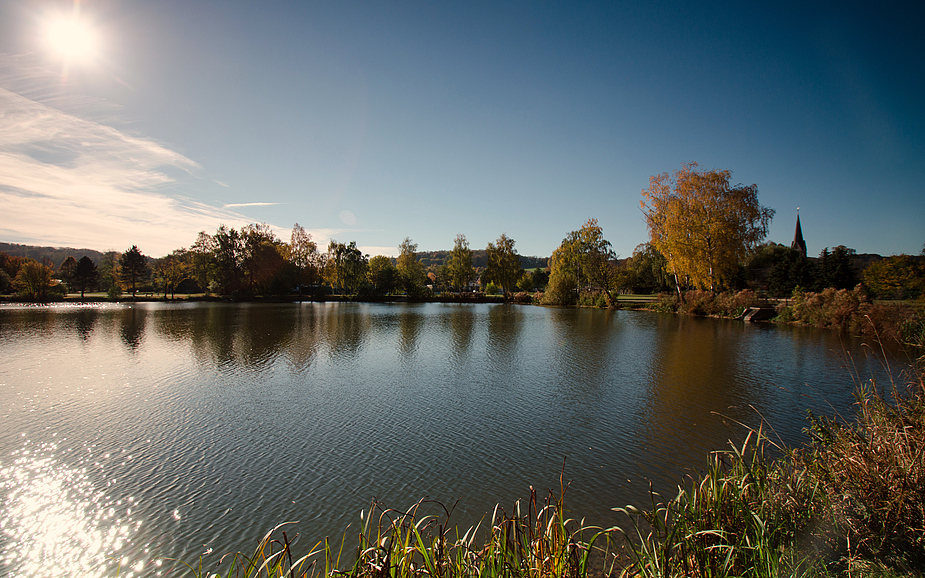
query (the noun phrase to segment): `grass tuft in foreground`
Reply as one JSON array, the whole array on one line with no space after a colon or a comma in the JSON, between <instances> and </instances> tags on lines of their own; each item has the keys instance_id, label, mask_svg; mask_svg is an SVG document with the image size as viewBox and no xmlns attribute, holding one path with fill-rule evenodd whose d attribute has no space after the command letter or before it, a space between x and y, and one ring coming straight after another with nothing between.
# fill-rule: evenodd
<instances>
[{"instance_id":1,"label":"grass tuft in foreground","mask_svg":"<svg viewBox=\"0 0 925 578\"><path fill-rule=\"evenodd\" d=\"M666 503L654 492L650 511L629 507L617 510L629 516L627 543L632 562L622 571L625 576L662 577L686 576L697 577L726 576L772 577L785 576L925 576L925 373L921 368L911 373L904 388L892 383L889 392L880 391L873 382L857 390L857 417L850 421L810 416L809 445L772 460L766 455L773 444L760 430L751 433L740 447L713 454L708 469L700 479L691 481Z\"/></svg>"},{"instance_id":2,"label":"grass tuft in foreground","mask_svg":"<svg viewBox=\"0 0 925 578\"><path fill-rule=\"evenodd\" d=\"M452 512L441 504L430 501L420 501L405 511L384 508L374 502L370 510L362 515L357 547L349 563L342 548L337 550L326 540L316 543L305 556L295 558L291 542L280 525L268 534L250 556L239 553L227 555L211 569L204 568L201 558L197 566L186 566L196 578L215 577L255 578L260 577L402 578L407 577L459 578L468 577L578 578L590 575L609 575L614 571L615 555L609 552L613 531L605 531L566 517L563 500L564 483L558 496L552 491L541 501L533 487L528 501L516 503L510 515L497 506L492 514L490 528L473 527L461 535L455 527L448 524ZM420 514L424 506L442 508L443 516Z\"/></svg>"}]
</instances>

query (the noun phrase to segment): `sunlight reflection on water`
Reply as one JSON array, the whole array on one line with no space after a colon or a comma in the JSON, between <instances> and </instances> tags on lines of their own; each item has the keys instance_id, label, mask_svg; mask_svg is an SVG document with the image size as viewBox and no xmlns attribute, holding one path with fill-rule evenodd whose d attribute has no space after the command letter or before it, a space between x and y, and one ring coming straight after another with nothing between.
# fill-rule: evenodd
<instances>
[{"instance_id":1,"label":"sunlight reflection on water","mask_svg":"<svg viewBox=\"0 0 925 578\"><path fill-rule=\"evenodd\" d=\"M131 535L136 534L142 523L132 517L135 499L131 496L115 500L95 487L88 475L87 467L74 468L65 466L58 458L58 445L50 443L35 446L27 440L21 449L12 452L9 463L0 464L0 489L3 493L3 508L0 518L4 547L0 563L5 576L41 577L46 576L100 576L117 574L126 577L136 576L149 562L158 568L161 562L144 560L144 552L130 555L128 547Z\"/></svg>"}]
</instances>

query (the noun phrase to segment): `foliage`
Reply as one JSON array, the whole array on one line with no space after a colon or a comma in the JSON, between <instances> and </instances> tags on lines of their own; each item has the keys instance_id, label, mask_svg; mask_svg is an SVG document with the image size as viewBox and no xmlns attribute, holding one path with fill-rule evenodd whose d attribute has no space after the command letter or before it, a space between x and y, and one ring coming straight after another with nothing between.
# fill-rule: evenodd
<instances>
[{"instance_id":1,"label":"foliage","mask_svg":"<svg viewBox=\"0 0 925 578\"><path fill-rule=\"evenodd\" d=\"M0 252L0 281L0 292L5 293L11 292L14 288L14 281L21 267L26 258L15 256L11 256L4 252Z\"/></svg>"},{"instance_id":2,"label":"foliage","mask_svg":"<svg viewBox=\"0 0 925 578\"><path fill-rule=\"evenodd\" d=\"M119 273L119 261L121 253L114 251L106 251L101 259L98 268L100 289L107 291L114 285L118 285ZM121 286L118 293L121 297Z\"/></svg>"},{"instance_id":3,"label":"foliage","mask_svg":"<svg viewBox=\"0 0 925 578\"><path fill-rule=\"evenodd\" d=\"M532 292L534 288L533 274L525 270L517 282L516 287L522 292Z\"/></svg>"},{"instance_id":4,"label":"foliage","mask_svg":"<svg viewBox=\"0 0 925 578\"><path fill-rule=\"evenodd\" d=\"M72 287L81 293L83 299L85 291L94 288L98 282L99 275L97 266L93 262L88 256L83 256L77 263L74 274L71 281Z\"/></svg>"},{"instance_id":5,"label":"foliage","mask_svg":"<svg viewBox=\"0 0 925 578\"><path fill-rule=\"evenodd\" d=\"M904 388L893 382L889 392L881 392L873 381L859 387L857 394L857 419L843 423L832 418L818 418L810 415L813 446L796 454L798 464L812 474L831 499L833 507L843 521L849 539L843 544L850 559L863 558L876 560L892 565L910 564L921 569L925 568L925 374L920 369L911 375Z\"/></svg>"},{"instance_id":6,"label":"foliage","mask_svg":"<svg viewBox=\"0 0 925 578\"><path fill-rule=\"evenodd\" d=\"M222 224L211 238L211 249L214 272L212 277L217 293L228 295L235 291L239 291L242 287L243 279L243 273L242 269L244 256L243 239L239 232L233 228L229 228Z\"/></svg>"},{"instance_id":7,"label":"foliage","mask_svg":"<svg viewBox=\"0 0 925 578\"><path fill-rule=\"evenodd\" d=\"M216 271L214 252L216 245L214 238L203 231L200 231L195 242L190 247L188 252L190 272L192 278L198 285L201 288L208 291L211 282Z\"/></svg>"},{"instance_id":8,"label":"foliage","mask_svg":"<svg viewBox=\"0 0 925 578\"><path fill-rule=\"evenodd\" d=\"M426 279L422 263L416 258L417 244L413 242L410 238L406 237L399 246L400 253L397 262L397 267L401 282L405 291L409 296L418 297L423 294Z\"/></svg>"},{"instance_id":9,"label":"foliage","mask_svg":"<svg viewBox=\"0 0 925 578\"><path fill-rule=\"evenodd\" d=\"M671 277L667 270L667 259L650 243L644 243L636 247L631 258L627 260L625 267L618 272L617 283L618 287L629 290L633 293L642 294L655 293L671 290Z\"/></svg>"},{"instance_id":10,"label":"foliage","mask_svg":"<svg viewBox=\"0 0 925 578\"><path fill-rule=\"evenodd\" d=\"M815 266L798 250L788 249L777 261L772 269L768 279L768 293L774 297L785 297L791 294L797 287L809 287L813 285L815 277Z\"/></svg>"},{"instance_id":11,"label":"foliage","mask_svg":"<svg viewBox=\"0 0 925 578\"><path fill-rule=\"evenodd\" d=\"M465 235L458 234L454 242L454 246L449 259L446 265L446 273L449 285L459 291L463 291L467 290L470 282L475 276L475 270L472 263L472 253Z\"/></svg>"},{"instance_id":12,"label":"foliage","mask_svg":"<svg viewBox=\"0 0 925 578\"><path fill-rule=\"evenodd\" d=\"M321 262L316 243L312 239L311 235L296 222L292 229L288 251L289 262L294 266L296 273L296 281L300 297L302 293L302 288L306 283L309 287L313 287L319 278Z\"/></svg>"},{"instance_id":13,"label":"foliage","mask_svg":"<svg viewBox=\"0 0 925 578\"><path fill-rule=\"evenodd\" d=\"M396 267L388 257L382 255L378 255L370 258L367 271L367 279L376 294L387 295L392 293L398 289L401 283L398 271Z\"/></svg>"},{"instance_id":14,"label":"foliage","mask_svg":"<svg viewBox=\"0 0 925 578\"><path fill-rule=\"evenodd\" d=\"M48 299L52 284L52 271L50 267L31 259L26 259L22 263L13 282L14 288L26 299L33 301L44 301Z\"/></svg>"},{"instance_id":15,"label":"foliage","mask_svg":"<svg viewBox=\"0 0 925 578\"><path fill-rule=\"evenodd\" d=\"M816 270L815 288L818 292L826 288L845 289L855 288L859 280L855 268L851 262L856 250L840 245L833 248L830 253L828 246L821 252Z\"/></svg>"},{"instance_id":16,"label":"foliage","mask_svg":"<svg viewBox=\"0 0 925 578\"><path fill-rule=\"evenodd\" d=\"M701 290L691 290L683 293L681 299L677 295L661 294L657 302L648 308L659 312L676 313L692 315L737 318L743 315L748 308L758 305L759 299L753 290L745 290L734 292L730 291L717 293Z\"/></svg>"},{"instance_id":17,"label":"foliage","mask_svg":"<svg viewBox=\"0 0 925 578\"><path fill-rule=\"evenodd\" d=\"M347 244L339 243L331 239L328 248L328 259L325 268L326 277L333 287L342 289L346 294L354 294L365 280L368 263L368 256L363 255L354 242Z\"/></svg>"},{"instance_id":18,"label":"foliage","mask_svg":"<svg viewBox=\"0 0 925 578\"><path fill-rule=\"evenodd\" d=\"M902 254L889 257L868 266L863 273L863 283L876 297L887 299L913 299L925 294L925 259Z\"/></svg>"},{"instance_id":19,"label":"foliage","mask_svg":"<svg viewBox=\"0 0 925 578\"><path fill-rule=\"evenodd\" d=\"M169 293L174 298L178 285L188 278L190 268L189 263L188 252L183 248L174 251L170 254L155 261L155 271L163 286L165 299Z\"/></svg>"},{"instance_id":20,"label":"foliage","mask_svg":"<svg viewBox=\"0 0 925 578\"><path fill-rule=\"evenodd\" d=\"M64 259L58 268L59 279L68 285L72 285L77 266L77 261L74 257L70 255Z\"/></svg>"},{"instance_id":21,"label":"foliage","mask_svg":"<svg viewBox=\"0 0 925 578\"><path fill-rule=\"evenodd\" d=\"M708 288L713 291L730 280L749 251L764 239L774 211L759 205L757 197L757 186L730 185L731 171L696 171L697 163L684 164L672 177L665 173L651 177L649 187L641 192L646 199L640 202L646 217L651 243L668 261L668 270L674 274L680 292L681 277L698 288Z\"/></svg>"},{"instance_id":22,"label":"foliage","mask_svg":"<svg viewBox=\"0 0 925 578\"><path fill-rule=\"evenodd\" d=\"M779 304L777 308L777 321L836 329L854 334L875 336L890 341L903 342L909 327L923 319L922 313L905 304L893 304L873 303L860 285L851 290L829 288L818 293L795 290L790 301Z\"/></svg>"},{"instance_id":23,"label":"foliage","mask_svg":"<svg viewBox=\"0 0 925 578\"><path fill-rule=\"evenodd\" d=\"M806 546L798 544L797 538L825 518L824 499L809 476L785 460L770 461L767 455L770 442L761 429L750 433L741 447L731 446L730 450L712 453L707 470L699 479L690 479L673 499L663 503L660 496L652 492L651 510L641 510L633 506L615 509L629 518L628 540L632 556L631 571L624 574L643 576L743 576L768 577L804 575L807 571Z\"/></svg>"},{"instance_id":24,"label":"foliage","mask_svg":"<svg viewBox=\"0 0 925 578\"><path fill-rule=\"evenodd\" d=\"M494 243L489 242L486 248L487 263L481 277L481 284L485 286L492 284L499 286L505 294L514 289L522 273L519 257L514 247L515 241L503 233Z\"/></svg>"},{"instance_id":25,"label":"foliage","mask_svg":"<svg viewBox=\"0 0 925 578\"><path fill-rule=\"evenodd\" d=\"M123 253L119 260L120 274L120 279L126 286L131 288L132 296L135 297L138 282L146 279L149 273L147 259L140 251L137 246L133 245L130 249Z\"/></svg>"},{"instance_id":26,"label":"foliage","mask_svg":"<svg viewBox=\"0 0 925 578\"><path fill-rule=\"evenodd\" d=\"M573 304L577 302L577 285L574 277L564 272L556 275L550 275L550 279L540 301L544 305L564 306ZM554 269L558 257L554 251L552 261Z\"/></svg>"},{"instance_id":27,"label":"foliage","mask_svg":"<svg viewBox=\"0 0 925 578\"><path fill-rule=\"evenodd\" d=\"M597 291L605 296L608 304L614 301L611 291L616 287L615 268L612 262L616 257L609 242L603 238L602 230L596 219L589 219L581 229L570 232L554 252L550 260L550 281L543 299L546 304L563 305L574 302L580 291Z\"/></svg>"}]
</instances>

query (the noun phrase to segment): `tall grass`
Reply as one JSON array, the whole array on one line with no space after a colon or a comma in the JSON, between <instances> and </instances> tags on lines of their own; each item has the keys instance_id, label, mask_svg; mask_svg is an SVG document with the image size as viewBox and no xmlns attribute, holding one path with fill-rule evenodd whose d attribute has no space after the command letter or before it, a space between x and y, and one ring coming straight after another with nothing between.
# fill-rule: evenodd
<instances>
[{"instance_id":1,"label":"tall grass","mask_svg":"<svg viewBox=\"0 0 925 578\"><path fill-rule=\"evenodd\" d=\"M237 553L225 556L214 566L205 565L201 558L196 565L185 565L193 576L252 578L262 577L423 578L581 578L590 574L602 576L612 574L617 557L611 550L613 531L589 526L568 517L564 505L564 484L558 495L551 492L541 501L533 487L526 502L517 501L510 515L497 505L492 514L489 527L483 528L480 524L462 533L450 523L452 510L432 501L420 501L404 511L386 508L376 502L362 514L357 546L349 555L326 540L314 544L307 553L297 558L291 541L281 525L266 535L251 555ZM422 514L422 509L442 509L442 515Z\"/></svg>"},{"instance_id":2,"label":"tall grass","mask_svg":"<svg viewBox=\"0 0 925 578\"><path fill-rule=\"evenodd\" d=\"M713 454L704 475L682 486L675 498L665 501L652 492L651 510L630 507L617 509L629 518L625 533L632 562L622 571L625 576L663 577L684 576L710 577L717 576L769 577L788 576L925 576L925 372L920 368L911 371L902 387L893 382L885 392L872 381L857 390L857 414L854 419L818 418L810 414L809 444L796 450L784 450L767 438L761 429L751 432L741 446ZM784 452L781 458L769 459L768 448Z\"/></svg>"}]
</instances>

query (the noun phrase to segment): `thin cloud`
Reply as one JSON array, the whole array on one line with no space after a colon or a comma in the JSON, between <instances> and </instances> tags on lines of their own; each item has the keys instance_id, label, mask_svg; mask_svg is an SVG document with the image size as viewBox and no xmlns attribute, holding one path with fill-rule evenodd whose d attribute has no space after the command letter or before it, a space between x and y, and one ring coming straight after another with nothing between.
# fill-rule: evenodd
<instances>
[{"instance_id":1,"label":"thin cloud","mask_svg":"<svg viewBox=\"0 0 925 578\"><path fill-rule=\"evenodd\" d=\"M0 202L5 211L0 233L6 241L61 246L81 246L102 249L122 249L136 244L148 255L159 256L178 248L185 238L191 244L200 230L210 231L222 223L237 227L251 221L239 213L172 195L181 186L203 186L203 181L195 176L202 170L196 162L152 140L132 135L88 118L94 115L72 114L50 104L58 104L55 99L36 96L41 90L35 89L27 96L4 88L9 67L0 66ZM25 77L21 74L11 82L17 88L23 87ZM38 84L38 74L31 72L25 78ZM249 203L229 206L254 206Z\"/></svg>"},{"instance_id":2,"label":"thin cloud","mask_svg":"<svg viewBox=\"0 0 925 578\"><path fill-rule=\"evenodd\" d=\"M225 208L250 207L274 206L282 203L270 202L249 202L247 203L231 203L222 205Z\"/></svg>"}]
</instances>

